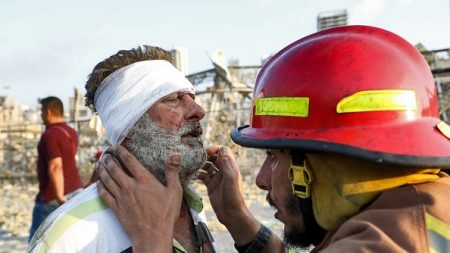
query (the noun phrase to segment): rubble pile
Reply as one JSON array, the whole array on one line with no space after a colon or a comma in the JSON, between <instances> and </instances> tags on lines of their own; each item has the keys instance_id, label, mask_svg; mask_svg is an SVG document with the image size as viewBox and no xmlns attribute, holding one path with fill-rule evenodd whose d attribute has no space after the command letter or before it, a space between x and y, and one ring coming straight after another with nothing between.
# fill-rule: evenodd
<instances>
[{"instance_id":1,"label":"rubble pile","mask_svg":"<svg viewBox=\"0 0 450 253\"><path fill-rule=\"evenodd\" d=\"M0 198L3 201L0 209L0 230L7 231L13 236L20 237L27 237L31 222L31 214L34 203L34 199L38 190L37 184L25 184L27 185L3 183Z\"/></svg>"}]
</instances>

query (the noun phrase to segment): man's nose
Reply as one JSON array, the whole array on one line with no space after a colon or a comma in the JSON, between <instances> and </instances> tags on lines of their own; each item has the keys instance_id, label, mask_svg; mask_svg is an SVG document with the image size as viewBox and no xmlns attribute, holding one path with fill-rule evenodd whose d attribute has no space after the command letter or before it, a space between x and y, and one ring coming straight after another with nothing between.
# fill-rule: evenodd
<instances>
[{"instance_id":1,"label":"man's nose","mask_svg":"<svg viewBox=\"0 0 450 253\"><path fill-rule=\"evenodd\" d=\"M203 108L195 102L194 98L191 96L187 94L183 96L183 100L185 100L185 119L188 120L196 120L198 121L204 118L205 114L205 112Z\"/></svg>"},{"instance_id":2,"label":"man's nose","mask_svg":"<svg viewBox=\"0 0 450 253\"><path fill-rule=\"evenodd\" d=\"M271 170L270 166L268 166L266 162L264 162L256 178L256 184L260 189L268 191L271 190Z\"/></svg>"}]
</instances>

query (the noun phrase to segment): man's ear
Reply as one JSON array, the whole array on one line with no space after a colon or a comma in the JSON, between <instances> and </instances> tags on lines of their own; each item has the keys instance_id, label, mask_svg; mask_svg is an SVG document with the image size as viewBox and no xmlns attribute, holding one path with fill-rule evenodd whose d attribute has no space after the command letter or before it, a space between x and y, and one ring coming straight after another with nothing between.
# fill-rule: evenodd
<instances>
[{"instance_id":1,"label":"man's ear","mask_svg":"<svg viewBox=\"0 0 450 253\"><path fill-rule=\"evenodd\" d=\"M51 110L50 109L46 109L47 118L48 117L52 117L53 115Z\"/></svg>"}]
</instances>

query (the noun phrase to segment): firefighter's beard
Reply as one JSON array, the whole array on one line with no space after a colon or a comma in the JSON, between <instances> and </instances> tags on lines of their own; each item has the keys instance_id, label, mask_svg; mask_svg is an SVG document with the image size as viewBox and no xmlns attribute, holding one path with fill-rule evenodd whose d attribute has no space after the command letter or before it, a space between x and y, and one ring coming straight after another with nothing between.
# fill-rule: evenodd
<instances>
[{"instance_id":1,"label":"firefighter's beard","mask_svg":"<svg viewBox=\"0 0 450 253\"><path fill-rule=\"evenodd\" d=\"M303 249L307 249L312 245L316 245L320 244L326 235L326 231L317 224L313 212L312 202L311 198L304 199L293 196L295 195L290 195L285 198L284 208L291 219L291 221L287 228L285 223L285 228L283 240L286 245L294 247L299 247ZM274 208L279 209L272 199L268 193L265 200Z\"/></svg>"},{"instance_id":2,"label":"firefighter's beard","mask_svg":"<svg viewBox=\"0 0 450 253\"><path fill-rule=\"evenodd\" d=\"M206 152L203 146L203 142L201 137L202 131L201 127L198 122L188 122L184 125L175 133L171 133L162 128L160 125L152 121L144 114L137 122L131 130L129 135L130 139L128 143L128 149L162 184L166 185L165 169L165 165L168 158L172 153L176 152L181 154L181 159L179 171L179 176L182 186L185 187L193 177L197 170L202 167L206 159ZM182 137L188 135L187 139L187 143L182 143Z\"/></svg>"}]
</instances>

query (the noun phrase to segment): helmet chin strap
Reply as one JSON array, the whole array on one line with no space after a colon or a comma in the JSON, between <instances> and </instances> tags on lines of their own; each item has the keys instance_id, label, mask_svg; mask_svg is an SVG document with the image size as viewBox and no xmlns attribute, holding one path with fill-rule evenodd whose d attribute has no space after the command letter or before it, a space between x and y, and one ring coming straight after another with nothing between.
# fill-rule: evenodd
<instances>
[{"instance_id":1,"label":"helmet chin strap","mask_svg":"<svg viewBox=\"0 0 450 253\"><path fill-rule=\"evenodd\" d=\"M310 168L306 159L303 155L301 156L291 153L291 165L289 169L288 176L291 182L293 193L297 197L305 199L311 197L311 184L313 180L312 174Z\"/></svg>"}]
</instances>

